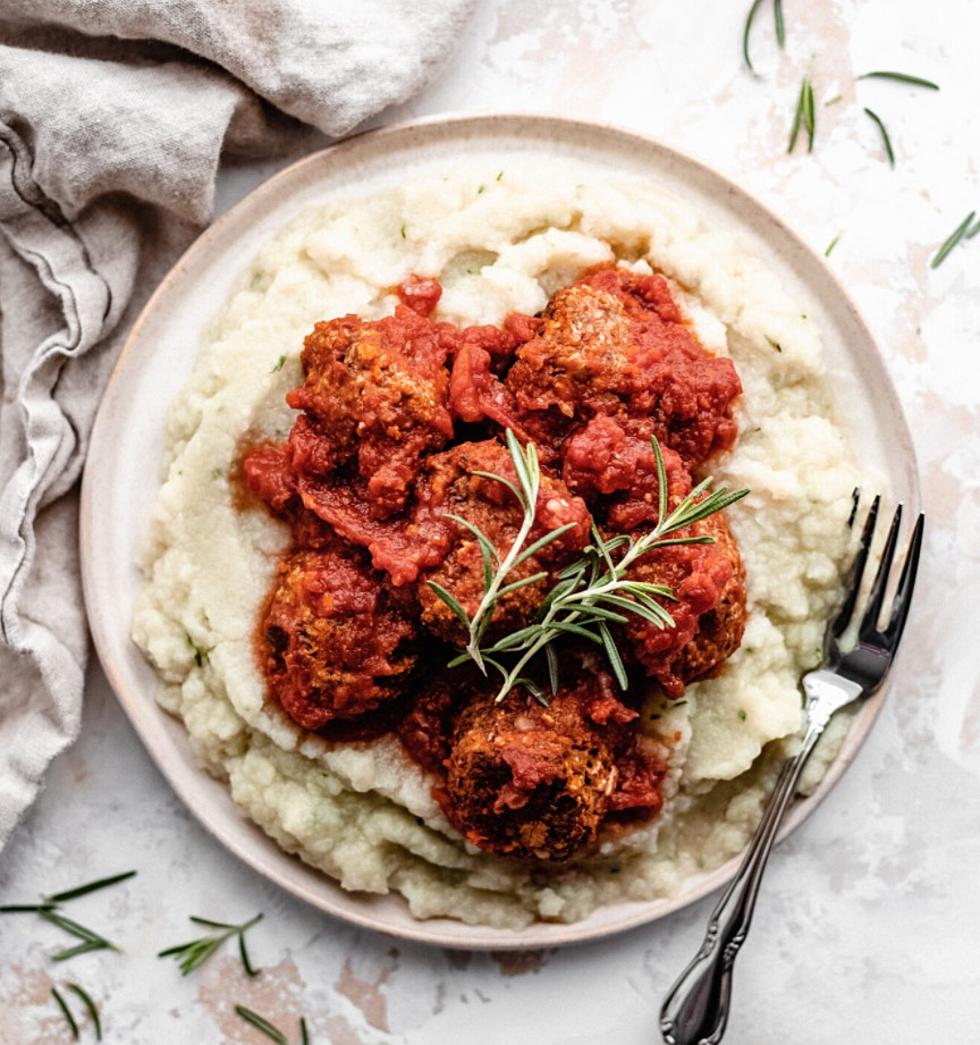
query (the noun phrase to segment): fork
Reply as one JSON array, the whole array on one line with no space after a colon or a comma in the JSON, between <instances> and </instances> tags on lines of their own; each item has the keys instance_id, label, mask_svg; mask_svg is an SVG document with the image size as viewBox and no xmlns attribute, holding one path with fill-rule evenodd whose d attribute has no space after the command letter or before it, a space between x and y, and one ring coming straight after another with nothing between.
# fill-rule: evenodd
<instances>
[{"instance_id":1,"label":"fork","mask_svg":"<svg viewBox=\"0 0 980 1045\"><path fill-rule=\"evenodd\" d=\"M894 659L909 611L923 538L924 516L918 515L896 588L887 625L879 627L900 530L902 505L894 514L853 649L843 652L839 646L855 610L880 508L880 497L876 496L869 510L855 558L850 569L843 606L825 633L823 665L802 677L805 700L805 728L799 752L784 764L758 827L738 871L714 909L700 949L668 992L661 1010L660 1027L666 1045L715 1045L723 1039L730 1011L734 962L749 930L761 880L781 822L807 760L834 713L854 701L866 699L881 686Z\"/></svg>"}]
</instances>

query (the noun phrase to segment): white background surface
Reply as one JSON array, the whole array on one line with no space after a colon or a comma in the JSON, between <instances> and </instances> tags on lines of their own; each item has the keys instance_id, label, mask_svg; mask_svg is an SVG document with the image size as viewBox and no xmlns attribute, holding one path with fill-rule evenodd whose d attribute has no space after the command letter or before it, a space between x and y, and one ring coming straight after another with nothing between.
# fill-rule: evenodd
<instances>
[{"instance_id":1,"label":"white background surface","mask_svg":"<svg viewBox=\"0 0 980 1045\"><path fill-rule=\"evenodd\" d=\"M486 2L441 80L415 101L382 121L445 111L544 111L623 124L691 152L753 191L821 250L841 231L832 259L883 346L917 441L929 522L928 548L897 685L873 735L839 788L773 859L752 935L738 966L735 1012L726 1042L750 1045L980 1041L980 674L975 605L980 579L980 238L955 251L937 271L927 267L934 250L969 210L980 207L980 5L962 0L923 5L912 0L786 0L787 50L775 49L769 0L759 12L752 48L760 80L743 70L738 49L746 3L582 0ZM92 668L81 741L54 766L47 789L0 858L0 902L20 900L133 866L139 878L75 903L70 913L120 943L124 954L95 953L58 967L47 960L63 935L29 915L0 917L0 1041L14 1045L71 1040L48 994L52 982L79 981L102 1007L106 1041L139 1045L266 1041L232 1014L237 1002L262 1012L297 1039L296 1018L305 1012L315 1042L581 1045L654 1043L660 997L700 938L711 901L606 943L525 956L451 954L356 932L290 900L224 853L178 804L138 743L96 667ZM266 918L249 936L263 976L247 981L231 948L185 980L154 952L195 935L187 914L242 921L261 909ZM818 101L815 153L786 157L786 142L800 76L811 69ZM871 68L901 69L939 80L941 93L852 78ZM223 209L276 168L266 165L226 172L218 189ZM878 111L891 131L898 165L891 171L863 105Z\"/></svg>"}]
</instances>

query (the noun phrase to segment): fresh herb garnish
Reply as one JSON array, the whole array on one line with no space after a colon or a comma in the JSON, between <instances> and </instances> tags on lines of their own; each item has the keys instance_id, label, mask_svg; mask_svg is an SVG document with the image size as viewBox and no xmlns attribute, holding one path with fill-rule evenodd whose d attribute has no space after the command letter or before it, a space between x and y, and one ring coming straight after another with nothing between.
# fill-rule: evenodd
<instances>
[{"instance_id":1,"label":"fresh herb garnish","mask_svg":"<svg viewBox=\"0 0 980 1045\"><path fill-rule=\"evenodd\" d=\"M746 65L753 75L757 75L752 64L749 51L749 42L752 24L756 14L763 1L764 0L754 0L750 8L744 25L742 47L743 58Z\"/></svg>"},{"instance_id":2,"label":"fresh herb garnish","mask_svg":"<svg viewBox=\"0 0 980 1045\"><path fill-rule=\"evenodd\" d=\"M74 1040L79 1040L79 1029L76 1021L72 1013L63 997L56 987L52 986L51 992L65 1019L68 1023Z\"/></svg>"},{"instance_id":3,"label":"fresh herb garnish","mask_svg":"<svg viewBox=\"0 0 980 1045\"><path fill-rule=\"evenodd\" d=\"M843 95L839 93L828 100L824 102L824 107L830 107L837 104L843 100Z\"/></svg>"},{"instance_id":4,"label":"fresh herb garnish","mask_svg":"<svg viewBox=\"0 0 980 1045\"><path fill-rule=\"evenodd\" d=\"M657 465L659 492L657 527L638 538L620 534L606 539L593 524L592 541L581 558L564 568L541 606L537 620L483 648L481 640L500 596L546 577L545 571L505 584L511 571L571 528L574 523L559 527L525 547L536 518L536 505L541 473L534 443L523 448L512 431L507 430L507 441L519 483L489 472L474 472L507 487L522 506L525 517L510 549L501 560L494 545L478 526L460 517L450 516L477 538L484 566L484 596L472 619L448 591L431 581L430 586L462 622L469 636L465 651L449 662L450 668L472 660L485 675L489 664L503 677L495 698L499 703L514 686L523 686L543 704L548 704L539 685L522 673L540 651L547 656L550 689L555 693L558 683L558 661L551 643L567 635L585 639L603 648L621 688L628 686L625 668L609 624L627 622L631 613L661 628L674 626L673 617L656 599L673 600L673 592L664 586L627 578L627 571L638 559L656 549L681 544L714 543L712 536L677 536L689 527L741 499L748 491L709 490L713 479L705 479L668 514L666 470L658 440L650 439ZM515 656L516 661L507 665L501 658Z\"/></svg>"},{"instance_id":5,"label":"fresh herb garnish","mask_svg":"<svg viewBox=\"0 0 980 1045\"><path fill-rule=\"evenodd\" d=\"M970 229L977 212L971 211L941 246L932 261L930 267L934 269L940 265L959 242L970 233L970 238L976 234L976 229Z\"/></svg>"},{"instance_id":6,"label":"fresh herb garnish","mask_svg":"<svg viewBox=\"0 0 980 1045\"><path fill-rule=\"evenodd\" d=\"M270 371L270 373L275 373L281 370L285 363L287 358L286 354L281 354L275 364Z\"/></svg>"},{"instance_id":7,"label":"fresh herb garnish","mask_svg":"<svg viewBox=\"0 0 980 1045\"><path fill-rule=\"evenodd\" d=\"M833 238L828 245L824 252L824 256L829 258L839 242L843 234L842 232L838 232Z\"/></svg>"},{"instance_id":8,"label":"fresh herb garnish","mask_svg":"<svg viewBox=\"0 0 980 1045\"><path fill-rule=\"evenodd\" d=\"M189 942L164 949L158 953L158 957L176 957L182 975L186 976L206 962L226 940L237 934L240 956L244 969L249 976L256 976L260 970L253 968L248 953L245 940L245 932L263 918L262 912L248 921L239 925L219 922L195 916L189 917L193 923L222 931Z\"/></svg>"},{"instance_id":9,"label":"fresh herb garnish","mask_svg":"<svg viewBox=\"0 0 980 1045\"><path fill-rule=\"evenodd\" d=\"M45 897L44 902L50 905L60 904L111 886L136 876L136 869L100 879Z\"/></svg>"},{"instance_id":10,"label":"fresh herb garnish","mask_svg":"<svg viewBox=\"0 0 980 1045\"><path fill-rule=\"evenodd\" d=\"M501 181L504 175L504 171L502 168L497 174L495 179L498 183L499 182Z\"/></svg>"},{"instance_id":11,"label":"fresh herb garnish","mask_svg":"<svg viewBox=\"0 0 980 1045\"><path fill-rule=\"evenodd\" d=\"M118 951L119 949L112 942L77 922L63 915L56 909L44 909L39 912L40 916L81 941L80 943L50 956L52 961L63 961L91 951L108 949Z\"/></svg>"},{"instance_id":12,"label":"fresh herb garnish","mask_svg":"<svg viewBox=\"0 0 980 1045\"><path fill-rule=\"evenodd\" d=\"M795 147L801 127L805 127L808 139L808 152L812 152L815 133L815 106L813 88L809 74L803 76L797 101L787 153L792 153Z\"/></svg>"},{"instance_id":13,"label":"fresh herb garnish","mask_svg":"<svg viewBox=\"0 0 980 1045\"><path fill-rule=\"evenodd\" d=\"M73 983L68 983L67 988L79 997L87 1010L92 1021L95 1031L96 1040L102 1041L102 1030L98 1010L95 1003L87 992L77 984Z\"/></svg>"},{"instance_id":14,"label":"fresh herb garnish","mask_svg":"<svg viewBox=\"0 0 980 1045\"><path fill-rule=\"evenodd\" d=\"M879 70L875 70L861 75L856 78L859 80L874 78L891 80L922 87L932 90L939 91L940 89L939 85L932 81L919 77L895 71Z\"/></svg>"},{"instance_id":15,"label":"fresh herb garnish","mask_svg":"<svg viewBox=\"0 0 980 1045\"><path fill-rule=\"evenodd\" d=\"M781 49L785 49L785 30L782 0L774 0L774 10L775 32L778 45Z\"/></svg>"},{"instance_id":16,"label":"fresh herb garnish","mask_svg":"<svg viewBox=\"0 0 980 1045\"><path fill-rule=\"evenodd\" d=\"M895 158L892 146L888 132L884 124L878 115L869 108L865 107L864 111L868 116L877 126L880 132L887 157L892 168L895 168Z\"/></svg>"},{"instance_id":17,"label":"fresh herb garnish","mask_svg":"<svg viewBox=\"0 0 980 1045\"><path fill-rule=\"evenodd\" d=\"M402 236L402 239L405 239L405 222L402 222L401 232Z\"/></svg>"},{"instance_id":18,"label":"fresh herb garnish","mask_svg":"<svg viewBox=\"0 0 980 1045\"><path fill-rule=\"evenodd\" d=\"M283 1032L263 1016L242 1005L236 1005L234 1010L241 1019L250 1024L279 1045L288 1045L288 1040Z\"/></svg>"}]
</instances>

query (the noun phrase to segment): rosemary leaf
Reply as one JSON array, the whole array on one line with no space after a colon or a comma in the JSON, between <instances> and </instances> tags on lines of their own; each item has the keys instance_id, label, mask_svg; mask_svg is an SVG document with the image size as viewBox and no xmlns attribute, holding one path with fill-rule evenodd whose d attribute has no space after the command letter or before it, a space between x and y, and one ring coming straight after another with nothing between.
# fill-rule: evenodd
<instances>
[{"instance_id":1,"label":"rosemary leaf","mask_svg":"<svg viewBox=\"0 0 980 1045\"><path fill-rule=\"evenodd\" d=\"M82 987L75 983L68 983L66 987L78 996L86 1008L92 1020L95 1031L96 1040L102 1041L102 1029L98 1009L91 997Z\"/></svg>"},{"instance_id":2,"label":"rosemary leaf","mask_svg":"<svg viewBox=\"0 0 980 1045\"><path fill-rule=\"evenodd\" d=\"M443 587L436 582L428 579L427 584L436 594L452 611L458 618L466 629L469 631L472 625L469 617L453 596Z\"/></svg>"},{"instance_id":3,"label":"rosemary leaf","mask_svg":"<svg viewBox=\"0 0 980 1045\"><path fill-rule=\"evenodd\" d=\"M815 117L815 107L813 87L809 76L804 77L804 94L803 117L804 124L806 128L808 137L808 153L812 153L813 149L816 122Z\"/></svg>"},{"instance_id":4,"label":"rosemary leaf","mask_svg":"<svg viewBox=\"0 0 980 1045\"><path fill-rule=\"evenodd\" d=\"M932 81L912 75L894 71L880 70L876 70L858 76L857 79L861 80L874 78L891 80L922 87L927 89L939 91L940 89L939 85Z\"/></svg>"},{"instance_id":5,"label":"rosemary leaf","mask_svg":"<svg viewBox=\"0 0 980 1045\"><path fill-rule=\"evenodd\" d=\"M628 679L623 662L609 628L604 622L600 622L599 630L609 661L620 687L625 691L628 687Z\"/></svg>"},{"instance_id":6,"label":"rosemary leaf","mask_svg":"<svg viewBox=\"0 0 980 1045\"><path fill-rule=\"evenodd\" d=\"M549 674L549 682L552 695L557 695L559 684L559 670L557 656L553 645L549 645L545 647L546 656Z\"/></svg>"},{"instance_id":7,"label":"rosemary leaf","mask_svg":"<svg viewBox=\"0 0 980 1045\"><path fill-rule=\"evenodd\" d=\"M932 261L930 267L936 269L966 234L970 228L976 215L972 210L941 246Z\"/></svg>"},{"instance_id":8,"label":"rosemary leaf","mask_svg":"<svg viewBox=\"0 0 980 1045\"><path fill-rule=\"evenodd\" d=\"M44 897L44 903L49 905L60 904L118 883L136 876L136 869L104 878L48 896Z\"/></svg>"},{"instance_id":9,"label":"rosemary leaf","mask_svg":"<svg viewBox=\"0 0 980 1045\"><path fill-rule=\"evenodd\" d=\"M844 233L838 232L830 242L824 252L824 257L829 257L835 249L843 234Z\"/></svg>"},{"instance_id":10,"label":"rosemary leaf","mask_svg":"<svg viewBox=\"0 0 980 1045\"><path fill-rule=\"evenodd\" d=\"M774 10L775 30L777 42L780 49L785 49L785 30L782 0L774 0Z\"/></svg>"},{"instance_id":11,"label":"rosemary leaf","mask_svg":"<svg viewBox=\"0 0 980 1045\"><path fill-rule=\"evenodd\" d=\"M515 591L546 578L548 575L546 571L541 571L524 578L513 582L499 589L498 596L501 597Z\"/></svg>"},{"instance_id":12,"label":"rosemary leaf","mask_svg":"<svg viewBox=\"0 0 980 1045\"><path fill-rule=\"evenodd\" d=\"M55 905L45 902L38 904L17 904L0 906L0 913L38 913L52 910Z\"/></svg>"},{"instance_id":13,"label":"rosemary leaf","mask_svg":"<svg viewBox=\"0 0 980 1045\"><path fill-rule=\"evenodd\" d=\"M79 1040L79 1031L77 1023L68 1006L63 997L56 987L52 986L51 992L65 1019L68 1023L74 1040Z\"/></svg>"},{"instance_id":14,"label":"rosemary leaf","mask_svg":"<svg viewBox=\"0 0 980 1045\"><path fill-rule=\"evenodd\" d=\"M885 150L890 165L894 170L895 164L895 158L892 146L888 132L884 124L878 115L869 108L865 107L864 111L867 115L877 126L880 132Z\"/></svg>"},{"instance_id":15,"label":"rosemary leaf","mask_svg":"<svg viewBox=\"0 0 980 1045\"><path fill-rule=\"evenodd\" d=\"M242 1005L236 1005L234 1010L241 1019L250 1024L273 1041L280 1045L288 1045L288 1040L282 1031L261 1015Z\"/></svg>"},{"instance_id":16,"label":"rosemary leaf","mask_svg":"<svg viewBox=\"0 0 980 1045\"><path fill-rule=\"evenodd\" d=\"M309 1045L310 1041L307 1025L305 1017L301 1016L299 1020L301 1039L301 1045ZM500 174L496 180L500 181ZM502 175L502 171L499 173Z\"/></svg>"},{"instance_id":17,"label":"rosemary leaf","mask_svg":"<svg viewBox=\"0 0 980 1045\"><path fill-rule=\"evenodd\" d=\"M576 523L570 522L551 531L525 549L514 559L512 568L516 568L529 558L550 544L564 534L575 527Z\"/></svg>"},{"instance_id":18,"label":"rosemary leaf","mask_svg":"<svg viewBox=\"0 0 980 1045\"><path fill-rule=\"evenodd\" d=\"M752 64L749 51L749 43L751 30L754 18L763 0L754 0L749 10L744 24L742 46L743 59L748 69L753 75L757 75Z\"/></svg>"},{"instance_id":19,"label":"rosemary leaf","mask_svg":"<svg viewBox=\"0 0 980 1045\"><path fill-rule=\"evenodd\" d=\"M971 239L975 236L980 232L980 219L973 225L973 227L964 233L964 239Z\"/></svg>"},{"instance_id":20,"label":"rosemary leaf","mask_svg":"<svg viewBox=\"0 0 980 1045\"><path fill-rule=\"evenodd\" d=\"M239 933L238 938L240 957L246 973L249 977L257 977L260 971L251 965L250 957L248 952L244 933Z\"/></svg>"},{"instance_id":21,"label":"rosemary leaf","mask_svg":"<svg viewBox=\"0 0 980 1045\"><path fill-rule=\"evenodd\" d=\"M51 961L58 962L69 960L80 955L100 950L108 949L112 946L105 942L83 941L77 945L56 953L51 956Z\"/></svg>"}]
</instances>

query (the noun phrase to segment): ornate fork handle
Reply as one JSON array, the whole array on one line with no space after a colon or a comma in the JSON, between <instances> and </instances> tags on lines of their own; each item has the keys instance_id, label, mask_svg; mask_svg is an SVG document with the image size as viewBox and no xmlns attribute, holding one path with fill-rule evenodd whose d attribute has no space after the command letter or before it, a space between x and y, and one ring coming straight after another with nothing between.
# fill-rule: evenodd
<instances>
[{"instance_id":1,"label":"ornate fork handle","mask_svg":"<svg viewBox=\"0 0 980 1045\"><path fill-rule=\"evenodd\" d=\"M737 874L724 893L714 911L700 949L668 993L661 1013L661 1030L666 1045L714 1045L721 1041L728 1021L734 962L749 930L762 876L782 819L806 762L830 717L819 713L812 700L808 704L808 725L798 754L783 766L759 826Z\"/></svg>"}]
</instances>

